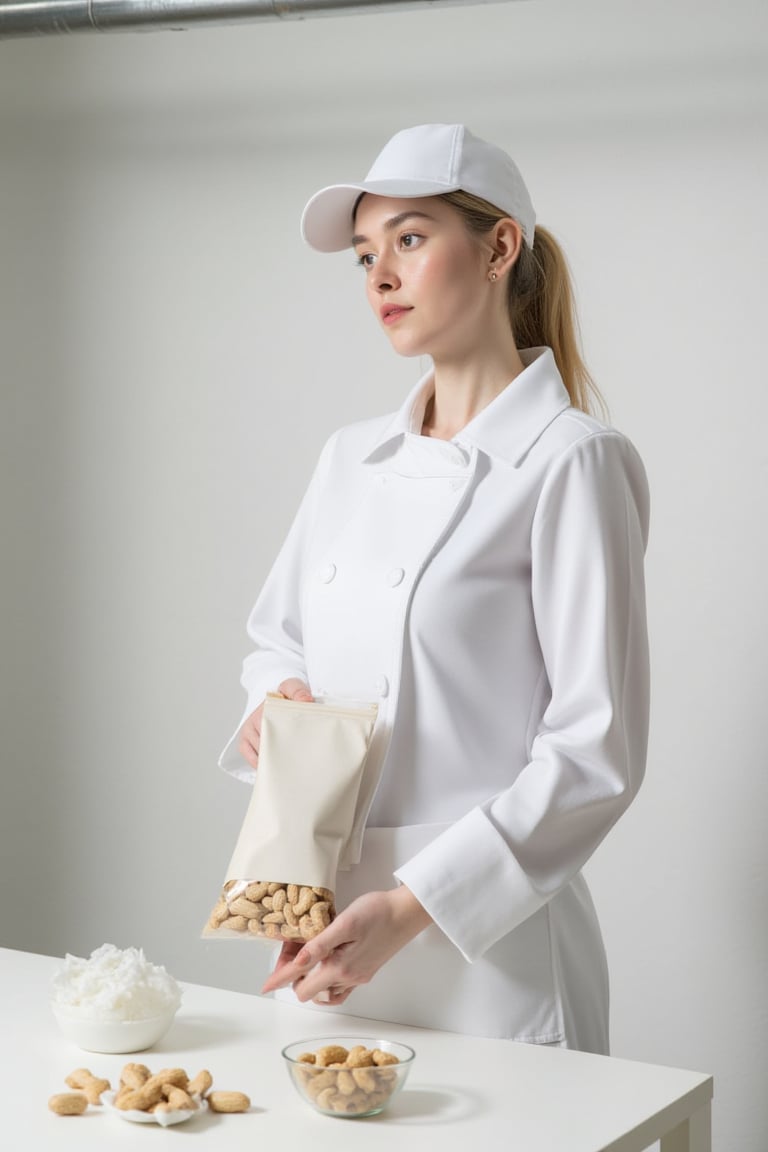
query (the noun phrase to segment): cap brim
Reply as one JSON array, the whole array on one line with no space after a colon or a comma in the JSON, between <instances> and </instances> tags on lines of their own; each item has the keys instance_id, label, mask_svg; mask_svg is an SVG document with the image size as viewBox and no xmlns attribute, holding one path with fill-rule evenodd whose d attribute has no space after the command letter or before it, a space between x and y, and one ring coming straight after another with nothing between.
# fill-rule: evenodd
<instances>
[{"instance_id":1,"label":"cap brim","mask_svg":"<svg viewBox=\"0 0 768 1152\"><path fill-rule=\"evenodd\" d=\"M435 182L391 180L335 185L321 189L306 203L301 220L301 232L304 239L311 247L321 252L337 252L350 247L353 235L353 223L352 214L356 203L361 194L367 193L384 197L405 198L417 198L438 195L457 190L455 186Z\"/></svg>"}]
</instances>

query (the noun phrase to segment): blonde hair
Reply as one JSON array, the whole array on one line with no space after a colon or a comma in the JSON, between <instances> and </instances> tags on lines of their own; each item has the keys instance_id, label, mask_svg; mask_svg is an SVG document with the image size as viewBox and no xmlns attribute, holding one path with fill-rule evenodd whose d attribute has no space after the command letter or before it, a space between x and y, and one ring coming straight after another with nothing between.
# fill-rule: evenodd
<instances>
[{"instance_id":1,"label":"blonde hair","mask_svg":"<svg viewBox=\"0 0 768 1152\"><path fill-rule=\"evenodd\" d=\"M508 305L510 321L517 346L523 348L545 345L550 347L573 406L585 412L607 416L607 406L583 359L580 347L579 330L570 272L564 253L554 236L542 226L536 226L532 248L524 239L520 254L508 278ZM455 191L437 197L458 211L470 231L479 235L487 234L499 220L509 215L483 199L462 191Z\"/></svg>"}]
</instances>

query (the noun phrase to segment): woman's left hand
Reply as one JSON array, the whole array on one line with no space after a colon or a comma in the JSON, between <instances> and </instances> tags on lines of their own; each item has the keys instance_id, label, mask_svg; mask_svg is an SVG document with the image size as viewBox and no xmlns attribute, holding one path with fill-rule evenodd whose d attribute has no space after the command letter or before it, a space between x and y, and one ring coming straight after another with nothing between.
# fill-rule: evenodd
<instances>
[{"instance_id":1,"label":"woman's left hand","mask_svg":"<svg viewBox=\"0 0 768 1152\"><path fill-rule=\"evenodd\" d=\"M431 917L405 885L392 890L365 894L351 903L315 938L298 949L294 942L287 942L283 947L276 967L261 989L263 994L291 985L300 1002L313 1001L340 1006L357 985L367 983L388 960L431 923Z\"/></svg>"}]
</instances>

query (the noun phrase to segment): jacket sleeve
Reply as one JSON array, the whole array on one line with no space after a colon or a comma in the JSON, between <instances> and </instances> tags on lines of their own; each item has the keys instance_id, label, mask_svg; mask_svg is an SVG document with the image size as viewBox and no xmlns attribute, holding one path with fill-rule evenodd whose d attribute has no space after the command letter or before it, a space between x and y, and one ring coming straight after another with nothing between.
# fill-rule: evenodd
<instances>
[{"instance_id":1,"label":"jacket sleeve","mask_svg":"<svg viewBox=\"0 0 768 1152\"><path fill-rule=\"evenodd\" d=\"M335 440L335 435L326 443L286 539L270 571L247 621L247 633L254 647L243 663L241 683L246 693L245 708L236 729L219 758L219 767L248 783L253 781L255 773L238 751L237 738L243 722L259 705L270 691L276 691L281 682L289 678L307 679L303 648L301 599L311 538Z\"/></svg>"},{"instance_id":2,"label":"jacket sleeve","mask_svg":"<svg viewBox=\"0 0 768 1152\"><path fill-rule=\"evenodd\" d=\"M568 448L551 469L541 491L531 530L532 605L548 686L547 703L531 741L530 758L510 787L467 813L396 872L468 960L474 960L543 905L577 874L637 793L645 770L649 708L649 671L644 582L644 555L647 542L649 503L647 480L641 460L628 440L615 431L595 431Z\"/></svg>"}]
</instances>

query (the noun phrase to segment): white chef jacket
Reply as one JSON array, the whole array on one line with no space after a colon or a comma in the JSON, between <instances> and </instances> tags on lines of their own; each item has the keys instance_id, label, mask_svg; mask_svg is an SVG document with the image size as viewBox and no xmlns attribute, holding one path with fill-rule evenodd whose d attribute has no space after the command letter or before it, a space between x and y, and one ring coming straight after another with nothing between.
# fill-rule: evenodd
<instances>
[{"instance_id":1,"label":"white chef jacket","mask_svg":"<svg viewBox=\"0 0 768 1152\"><path fill-rule=\"evenodd\" d=\"M247 623L254 650L244 661L245 718L287 677L303 678L315 693L378 700L378 717L369 756L376 768L360 860L338 877L337 904L342 907L361 892L407 884L435 921L344 1003L348 1013L428 1027L608 1052L608 979L599 925L580 870L635 795L645 770L649 697L644 572L650 498L643 464L628 438L572 407L550 348L523 351L524 371L449 442L420 435L424 411L433 388L431 372L419 382L395 415L358 422L330 437L294 522ZM232 739L220 758L221 766L246 780L254 777Z\"/></svg>"}]
</instances>

